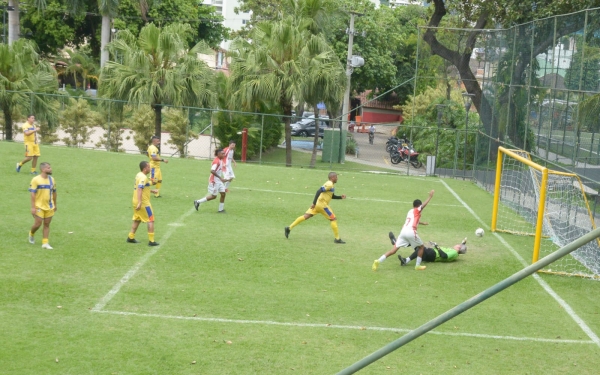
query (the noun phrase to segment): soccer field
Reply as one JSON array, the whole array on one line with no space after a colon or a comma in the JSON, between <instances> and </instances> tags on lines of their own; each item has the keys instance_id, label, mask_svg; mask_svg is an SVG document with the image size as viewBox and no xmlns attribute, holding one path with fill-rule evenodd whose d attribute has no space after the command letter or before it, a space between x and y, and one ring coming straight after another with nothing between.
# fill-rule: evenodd
<instances>
[{"instance_id":1,"label":"soccer field","mask_svg":"<svg viewBox=\"0 0 600 375\"><path fill-rule=\"evenodd\" d=\"M298 225L286 240L283 229L308 209L317 190L327 179L327 171L239 164L225 204L226 214L217 214L217 201L206 202L196 212L191 201L205 196L211 162L176 158L163 166L162 199L153 199L158 247L148 247L145 224L137 230L138 245L124 242L131 225L133 181L143 156L43 146L40 161L51 162L58 189L58 209L51 225L50 242L54 250L41 250L41 231L36 234L36 245L28 244L27 233L33 222L30 212L28 163L19 174L13 169L23 154L23 144L1 142L0 218L3 247L0 265L0 374L333 374L523 268L531 260L531 238L492 234L489 229L493 196L468 181L340 171L335 194L346 194L348 199L331 201L345 245L334 244L330 224L320 215ZM541 275L530 277L365 368L360 374L543 374L547 373L596 374L600 347L600 281ZM425 200L430 189L437 191L421 217L431 225L418 228L421 238L450 247L468 236L468 252L455 262L427 264L427 270L420 272L401 266L395 256L382 263L377 272L371 272L372 261L391 248L387 232L398 233L414 198ZM474 237L476 227L487 229L484 237ZM410 249L398 251L408 257Z\"/></svg>"}]
</instances>

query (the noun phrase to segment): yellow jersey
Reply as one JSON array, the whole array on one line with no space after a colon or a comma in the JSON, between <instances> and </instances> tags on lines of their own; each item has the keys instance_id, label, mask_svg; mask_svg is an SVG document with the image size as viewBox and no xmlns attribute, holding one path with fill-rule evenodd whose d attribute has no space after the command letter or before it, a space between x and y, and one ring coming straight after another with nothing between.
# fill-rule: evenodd
<instances>
[{"instance_id":1,"label":"yellow jersey","mask_svg":"<svg viewBox=\"0 0 600 375\"><path fill-rule=\"evenodd\" d=\"M26 143L30 143L37 144L37 141L36 132L34 132L28 135L25 134L25 132L31 130L35 130L35 125L31 124L30 126L29 122L25 122L22 127L22 129L24 133L24 142Z\"/></svg>"},{"instance_id":2,"label":"yellow jersey","mask_svg":"<svg viewBox=\"0 0 600 375\"><path fill-rule=\"evenodd\" d=\"M138 199L137 190L138 188L142 188L142 207L150 206L150 193L151 187L150 189L151 184L150 180L147 175L140 171L136 176L135 181L133 197L133 201L132 202L134 207L136 207L138 203Z\"/></svg>"},{"instance_id":3,"label":"yellow jersey","mask_svg":"<svg viewBox=\"0 0 600 375\"><path fill-rule=\"evenodd\" d=\"M157 147L153 145L150 145L147 151L147 152L149 159L150 167L153 168L160 168L160 161L156 161L151 157L157 157L160 159L159 151Z\"/></svg>"},{"instance_id":4,"label":"yellow jersey","mask_svg":"<svg viewBox=\"0 0 600 375\"><path fill-rule=\"evenodd\" d=\"M56 184L55 179L51 176L47 176L47 178L43 178L40 174L31 180L29 188L29 192L35 193L35 207L44 210L53 210L55 207L55 203L53 199L53 195L56 191Z\"/></svg>"},{"instance_id":5,"label":"yellow jersey","mask_svg":"<svg viewBox=\"0 0 600 375\"><path fill-rule=\"evenodd\" d=\"M328 205L331 200L333 196L334 190L334 184L333 182L328 180L321 188L321 193L317 201L317 205Z\"/></svg>"}]
</instances>

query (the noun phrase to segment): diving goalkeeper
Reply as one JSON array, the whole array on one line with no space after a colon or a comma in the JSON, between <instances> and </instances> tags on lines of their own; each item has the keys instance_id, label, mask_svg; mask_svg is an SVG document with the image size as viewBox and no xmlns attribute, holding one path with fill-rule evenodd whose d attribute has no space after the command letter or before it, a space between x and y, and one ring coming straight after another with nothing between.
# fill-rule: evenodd
<instances>
[{"instance_id":1,"label":"diving goalkeeper","mask_svg":"<svg viewBox=\"0 0 600 375\"><path fill-rule=\"evenodd\" d=\"M425 247L423 254L423 261L428 262L451 262L456 260L460 254L464 254L468 251L466 245L467 237L461 243L456 245L451 248L441 247L434 242L430 242L431 247ZM403 258L399 253L398 257L401 263L401 266L405 266L417 257L417 251L415 250L409 257ZM389 236L392 243L396 242L393 232L389 232Z\"/></svg>"}]
</instances>

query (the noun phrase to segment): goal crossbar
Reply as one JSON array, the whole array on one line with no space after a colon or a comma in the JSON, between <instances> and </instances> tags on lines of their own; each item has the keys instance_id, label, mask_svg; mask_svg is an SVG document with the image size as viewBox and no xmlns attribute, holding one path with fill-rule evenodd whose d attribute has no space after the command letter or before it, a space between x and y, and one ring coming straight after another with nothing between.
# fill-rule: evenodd
<instances>
[{"instance_id":1,"label":"goal crossbar","mask_svg":"<svg viewBox=\"0 0 600 375\"><path fill-rule=\"evenodd\" d=\"M522 150L511 150L499 146L498 153L491 227L492 232L500 232L534 237L532 263L536 262L540 257L596 228L586 195L586 188L577 174L552 170L536 163L532 160L530 154ZM572 254L560 264L554 264L553 268L541 271L561 275L579 276L600 279L600 241L596 241Z\"/></svg>"}]
</instances>

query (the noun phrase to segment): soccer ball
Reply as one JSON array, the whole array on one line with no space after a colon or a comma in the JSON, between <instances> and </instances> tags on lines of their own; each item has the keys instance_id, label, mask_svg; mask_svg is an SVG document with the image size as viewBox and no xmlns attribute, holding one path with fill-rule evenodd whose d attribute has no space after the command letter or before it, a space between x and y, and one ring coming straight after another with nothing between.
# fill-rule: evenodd
<instances>
[{"instance_id":1,"label":"soccer ball","mask_svg":"<svg viewBox=\"0 0 600 375\"><path fill-rule=\"evenodd\" d=\"M476 236L481 237L484 235L484 230L482 228L478 228L475 232Z\"/></svg>"}]
</instances>

